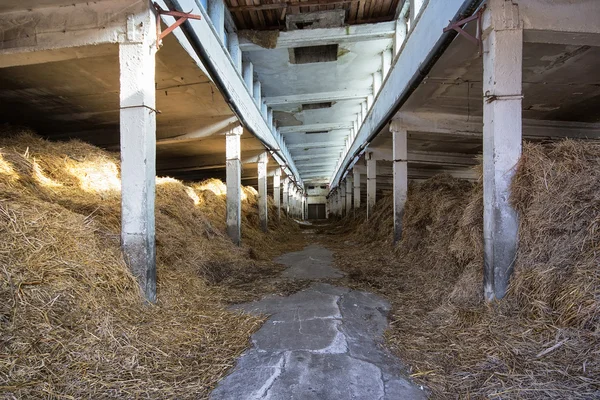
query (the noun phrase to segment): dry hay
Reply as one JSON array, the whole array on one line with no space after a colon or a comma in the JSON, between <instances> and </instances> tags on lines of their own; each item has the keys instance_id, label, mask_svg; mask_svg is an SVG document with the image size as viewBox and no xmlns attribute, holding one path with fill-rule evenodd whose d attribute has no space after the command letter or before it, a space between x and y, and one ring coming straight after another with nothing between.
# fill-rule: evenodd
<instances>
[{"instance_id":1,"label":"dry hay","mask_svg":"<svg viewBox=\"0 0 600 400\"><path fill-rule=\"evenodd\" d=\"M80 142L52 143L28 133L0 139L0 322L0 398L204 398L248 344L248 337L263 323L261 318L226 311L229 298L256 296L260 290L272 288L261 279L276 274L280 267L270 262L258 262L249 258L250 247L234 247L224 233L224 197L221 182L213 181L187 186L171 178L156 179L156 219L158 282L158 304L143 305L137 284L126 267L119 249L120 210L119 156ZM281 237L289 236L294 227L284 217ZM245 293L238 287L257 281L253 292ZM264 249L272 242L273 233L261 236ZM246 207L257 207L250 199ZM3 134L16 133L5 128Z\"/></svg>"},{"instance_id":2,"label":"dry hay","mask_svg":"<svg viewBox=\"0 0 600 400\"><path fill-rule=\"evenodd\" d=\"M551 144L526 144L513 184L511 201L520 213L520 243L514 272L507 297L496 304L486 304L482 297L482 185L460 182L450 177L437 177L423 183L411 185L405 214L403 239L395 249L378 242L372 244L353 233L349 237L362 245L355 249L339 246L345 250L337 253L337 263L349 272L353 285L378 291L390 299L394 307L390 329L387 334L388 343L412 369L412 376L432 388L433 398L582 399L600 398L599 312L600 290L600 143L565 140ZM376 212L391 216L391 201L378 201ZM389 237L391 230L386 221L377 237ZM359 224L357 229L364 230L368 227Z\"/></svg>"},{"instance_id":3,"label":"dry hay","mask_svg":"<svg viewBox=\"0 0 600 400\"><path fill-rule=\"evenodd\" d=\"M242 30L237 33L241 36L239 37L246 39L255 44L263 48L268 49L272 49L276 48L279 36L279 31L273 30L268 31L248 30Z\"/></svg>"}]
</instances>

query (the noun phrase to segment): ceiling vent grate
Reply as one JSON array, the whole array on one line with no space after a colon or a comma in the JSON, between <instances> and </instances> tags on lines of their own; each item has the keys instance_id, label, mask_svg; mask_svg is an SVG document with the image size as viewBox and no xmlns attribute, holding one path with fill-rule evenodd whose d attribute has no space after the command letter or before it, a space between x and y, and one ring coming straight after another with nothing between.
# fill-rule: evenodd
<instances>
[{"instance_id":1,"label":"ceiling vent grate","mask_svg":"<svg viewBox=\"0 0 600 400\"><path fill-rule=\"evenodd\" d=\"M332 102L319 102L321 103L316 103L302 104L302 109L303 111L308 110L313 110L331 108L333 104Z\"/></svg>"},{"instance_id":2,"label":"ceiling vent grate","mask_svg":"<svg viewBox=\"0 0 600 400\"><path fill-rule=\"evenodd\" d=\"M300 64L315 63L336 61L338 57L338 44L333 44L331 45L309 46L290 49L290 63L295 64Z\"/></svg>"}]
</instances>

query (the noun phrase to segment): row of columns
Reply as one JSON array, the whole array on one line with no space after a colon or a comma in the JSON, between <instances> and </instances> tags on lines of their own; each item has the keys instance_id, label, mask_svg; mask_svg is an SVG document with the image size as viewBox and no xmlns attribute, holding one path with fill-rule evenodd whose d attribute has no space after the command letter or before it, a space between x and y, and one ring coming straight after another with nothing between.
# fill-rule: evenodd
<instances>
[{"instance_id":1,"label":"row of columns","mask_svg":"<svg viewBox=\"0 0 600 400\"><path fill-rule=\"evenodd\" d=\"M483 90L483 183L484 211L483 215L484 271L484 294L487 300L501 299L505 295L517 250L519 221L517 213L510 204L510 188L516 165L521 155L522 131L522 66L523 32L516 4L502 0L490 0L484 15ZM394 242L401 240L404 208L407 199L408 173L407 131L400 120L394 120L390 125L393 141L393 198ZM354 169L352 178L349 174L329 195L327 204L332 214L338 217L346 216L351 209L360 207L360 172ZM368 151L365 155L367 178L367 219L372 217L376 199L377 168L375 155ZM348 189L354 184L354 194Z\"/></svg>"}]
</instances>

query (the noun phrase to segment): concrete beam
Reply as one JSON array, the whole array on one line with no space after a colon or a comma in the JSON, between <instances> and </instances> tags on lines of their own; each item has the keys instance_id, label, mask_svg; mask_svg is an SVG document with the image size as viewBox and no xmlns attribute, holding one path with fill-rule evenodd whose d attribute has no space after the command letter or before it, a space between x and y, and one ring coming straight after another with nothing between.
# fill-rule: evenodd
<instances>
[{"instance_id":1,"label":"concrete beam","mask_svg":"<svg viewBox=\"0 0 600 400\"><path fill-rule=\"evenodd\" d=\"M218 77L219 86L224 92L224 96L228 98L234 111L245 127L270 149L282 149L273 155L277 163L282 166L286 165L297 181L301 183L301 179L292 159L288 155L287 149L281 147L274 133L263 117L261 107L257 105L240 74L211 24L207 21L208 17L207 13L197 4L196 0L172 0L173 8L182 12L190 12L194 14L201 14L203 18L199 20L188 20L183 26L187 37L193 45L197 54L201 55L203 63L210 65L211 69Z\"/></svg>"},{"instance_id":2,"label":"concrete beam","mask_svg":"<svg viewBox=\"0 0 600 400\"><path fill-rule=\"evenodd\" d=\"M484 117L483 142L484 235L484 297L489 301L503 298L506 292L517 250L519 221L517 213L510 204L510 188L516 165L521 155L522 129L522 92L523 35L518 6L504 0L489 0L485 13L484 24L485 29L483 63L483 113Z\"/></svg>"},{"instance_id":3,"label":"concrete beam","mask_svg":"<svg viewBox=\"0 0 600 400\"><path fill-rule=\"evenodd\" d=\"M227 134L230 130L236 126L239 126L239 120L234 116L221 118L215 118L215 122L211 124L208 124L200 129L173 137L162 139L158 139L156 143L158 146L191 142L205 139L214 135L220 135Z\"/></svg>"},{"instance_id":4,"label":"concrete beam","mask_svg":"<svg viewBox=\"0 0 600 400\"><path fill-rule=\"evenodd\" d=\"M344 148L345 144L338 141L324 141L322 142L313 142L307 143L289 144L288 149L292 150L296 149L315 148Z\"/></svg>"},{"instance_id":5,"label":"concrete beam","mask_svg":"<svg viewBox=\"0 0 600 400\"><path fill-rule=\"evenodd\" d=\"M349 165L362 148L364 143L380 130L385 124L411 91L414 80L422 74L423 63L427 61L434 54L437 43L443 39L444 34L441 28L437 30L431 27L442 27L447 26L448 22L458 17L462 11L465 0L447 0L443 1L429 1L422 11L417 24L411 27L410 35L403 45L402 51L397 56L383 87L377 96L353 143L333 177L331 184L336 186Z\"/></svg>"},{"instance_id":6,"label":"concrete beam","mask_svg":"<svg viewBox=\"0 0 600 400\"><path fill-rule=\"evenodd\" d=\"M291 126L285 126L278 128L282 134L295 133L317 132L320 131L345 130L353 129L353 122L337 122L335 123L330 123L310 124Z\"/></svg>"},{"instance_id":7,"label":"concrete beam","mask_svg":"<svg viewBox=\"0 0 600 400\"><path fill-rule=\"evenodd\" d=\"M475 116L466 116L454 114L445 114L425 112L399 112L394 117L394 121L398 121L399 125L407 129L409 133L421 132L445 134L454 136L475 137L483 136L483 118ZM600 123L587 123L567 121L554 121L523 119L523 136L527 139L555 139L567 137L578 138L600 139Z\"/></svg>"},{"instance_id":8,"label":"concrete beam","mask_svg":"<svg viewBox=\"0 0 600 400\"><path fill-rule=\"evenodd\" d=\"M264 232L268 232L268 224L267 181L267 174L268 152L265 152L260 155L258 163L258 203L260 224L261 228Z\"/></svg>"},{"instance_id":9,"label":"concrete beam","mask_svg":"<svg viewBox=\"0 0 600 400\"><path fill-rule=\"evenodd\" d=\"M561 0L557 1L535 0L519 1L519 17L522 21L524 32L524 41L528 42L558 44L582 46L582 45L597 46L600 39L600 26L598 22L600 14L600 2L593 0L581 0L576 2ZM486 20L486 26L491 26Z\"/></svg>"},{"instance_id":10,"label":"concrete beam","mask_svg":"<svg viewBox=\"0 0 600 400\"><path fill-rule=\"evenodd\" d=\"M226 185L227 189L226 198L226 223L228 235L237 246L241 246L241 152L240 139L243 132L242 127L235 127L228 132L226 136Z\"/></svg>"},{"instance_id":11,"label":"concrete beam","mask_svg":"<svg viewBox=\"0 0 600 400\"><path fill-rule=\"evenodd\" d=\"M149 4L145 3L146 9L143 15L136 16L142 23L136 26L130 36L134 41L119 44L120 86L120 135L121 157L121 243L125 260L137 280L146 299L151 302L156 302L156 261L155 238L155 175L156 155L155 68L155 56L156 48L153 44L155 36L155 17L149 9Z\"/></svg>"},{"instance_id":12,"label":"concrete beam","mask_svg":"<svg viewBox=\"0 0 600 400\"><path fill-rule=\"evenodd\" d=\"M280 32L277 41L276 48L286 48L345 43L386 39L390 39L394 37L395 31L395 22L382 22L384 23L353 25L336 28L326 28L299 30ZM240 46L243 51L258 51L266 49L252 42L244 37L243 31L240 31Z\"/></svg>"},{"instance_id":13,"label":"concrete beam","mask_svg":"<svg viewBox=\"0 0 600 400\"><path fill-rule=\"evenodd\" d=\"M140 41L138 26L147 18L148 5L142 1L125 5L120 0L104 0L95 2L77 3L67 6L42 7L8 13L0 14L0 26L4 28L0 33L0 67L36 64L95 55L95 50L106 51L107 47L94 48L90 46Z\"/></svg>"},{"instance_id":14,"label":"concrete beam","mask_svg":"<svg viewBox=\"0 0 600 400\"><path fill-rule=\"evenodd\" d=\"M371 95L371 91L363 89L351 89L353 90L348 90L325 92L302 94L267 97L264 99L267 105L271 106L295 104L305 104L325 102L330 102L343 100L360 99L366 98L367 96Z\"/></svg>"},{"instance_id":15,"label":"concrete beam","mask_svg":"<svg viewBox=\"0 0 600 400\"><path fill-rule=\"evenodd\" d=\"M243 72L242 67L242 52L239 47L239 38L236 32L228 32L228 50L231 58L232 58L234 65L239 72ZM242 78L245 80L245 77Z\"/></svg>"}]
</instances>

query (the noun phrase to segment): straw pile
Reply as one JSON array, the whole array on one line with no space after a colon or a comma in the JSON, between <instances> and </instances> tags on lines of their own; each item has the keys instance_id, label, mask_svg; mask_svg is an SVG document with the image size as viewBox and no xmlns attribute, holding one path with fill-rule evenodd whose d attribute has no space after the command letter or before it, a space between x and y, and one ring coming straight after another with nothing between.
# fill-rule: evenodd
<instances>
[{"instance_id":1,"label":"straw pile","mask_svg":"<svg viewBox=\"0 0 600 400\"><path fill-rule=\"evenodd\" d=\"M221 182L211 181L189 186L170 178L157 179L156 210L158 281L158 303L153 306L143 304L138 287L125 265L119 250L120 201L119 156L80 142L50 143L28 133L0 139L0 322L0 398L204 398L248 344L248 337L263 323L261 318L226 311L229 298L257 296L262 288L271 287L262 281L280 271L272 262L252 260L251 253L266 256L278 250L269 248L276 234L280 241L292 235L294 227L286 217L280 224L270 221L275 232L262 236L248 216L243 229L261 237L253 239L262 246L235 248L224 233L224 187ZM245 213L256 208L256 199L246 187ZM254 293L241 293L249 282L256 282ZM18 133L4 128L3 135Z\"/></svg>"},{"instance_id":2,"label":"straw pile","mask_svg":"<svg viewBox=\"0 0 600 400\"><path fill-rule=\"evenodd\" d=\"M350 241L361 244L358 249L346 248L336 256L339 266L350 272L350 284L385 294L394 305L391 327L387 335L388 343L411 368L413 377L430 387L434 398L571 399L600 398L600 303L600 143L565 140L551 144L526 144L513 184L511 201L520 214L520 243L514 272L507 297L501 302L486 305L482 297L482 183L469 184L444 175L410 187L404 220L405 233L397 248L383 246L381 241L371 243L357 232L347 235ZM386 198L378 203L377 213L391 218L391 202ZM391 238L390 221L383 220L381 237Z\"/></svg>"}]
</instances>

